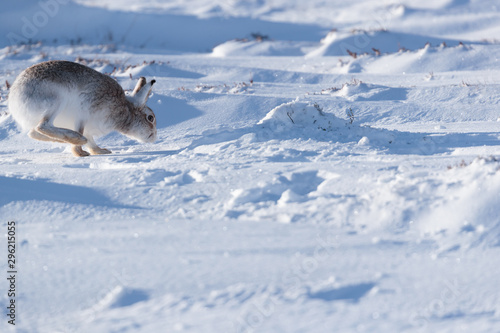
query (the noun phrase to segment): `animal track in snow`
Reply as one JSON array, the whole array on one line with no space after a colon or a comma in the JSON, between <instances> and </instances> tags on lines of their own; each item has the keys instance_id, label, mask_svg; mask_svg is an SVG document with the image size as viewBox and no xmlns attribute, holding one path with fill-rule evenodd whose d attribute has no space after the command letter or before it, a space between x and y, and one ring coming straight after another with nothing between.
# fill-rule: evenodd
<instances>
[{"instance_id":1,"label":"animal track in snow","mask_svg":"<svg viewBox=\"0 0 500 333\"><path fill-rule=\"evenodd\" d=\"M348 285L341 287L321 290L313 292L309 291L308 297L312 299L319 299L325 301L344 301L359 302L361 298L367 295L377 284L370 282L368 283L363 283Z\"/></svg>"}]
</instances>

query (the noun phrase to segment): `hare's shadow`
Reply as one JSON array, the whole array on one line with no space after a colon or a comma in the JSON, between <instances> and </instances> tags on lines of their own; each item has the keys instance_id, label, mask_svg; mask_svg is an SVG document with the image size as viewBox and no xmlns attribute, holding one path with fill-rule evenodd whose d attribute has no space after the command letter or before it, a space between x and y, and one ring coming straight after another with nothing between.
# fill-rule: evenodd
<instances>
[{"instance_id":1,"label":"hare's shadow","mask_svg":"<svg viewBox=\"0 0 500 333\"><path fill-rule=\"evenodd\" d=\"M31 180L0 176L0 206L6 205L12 202L21 201L52 201L73 204L78 204L100 206L105 206L113 208L117 208L140 209L140 207L119 204L111 200L101 193L93 189L81 186L54 183L44 179Z\"/></svg>"}]
</instances>

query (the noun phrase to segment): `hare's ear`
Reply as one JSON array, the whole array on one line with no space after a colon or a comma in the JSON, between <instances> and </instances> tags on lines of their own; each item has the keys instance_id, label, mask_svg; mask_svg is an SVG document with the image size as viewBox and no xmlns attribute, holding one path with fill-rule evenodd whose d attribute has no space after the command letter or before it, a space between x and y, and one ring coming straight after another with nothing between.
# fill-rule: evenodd
<instances>
[{"instance_id":1,"label":"hare's ear","mask_svg":"<svg viewBox=\"0 0 500 333\"><path fill-rule=\"evenodd\" d=\"M145 77L140 77L140 78L137 83L136 86L133 91L131 95L131 96L135 96L146 84L146 80Z\"/></svg>"},{"instance_id":2,"label":"hare's ear","mask_svg":"<svg viewBox=\"0 0 500 333\"><path fill-rule=\"evenodd\" d=\"M128 98L136 107L143 108L145 105L148 99L152 89L153 84L157 81L153 80L151 80L148 84L144 77L141 77L132 93L128 96Z\"/></svg>"}]
</instances>

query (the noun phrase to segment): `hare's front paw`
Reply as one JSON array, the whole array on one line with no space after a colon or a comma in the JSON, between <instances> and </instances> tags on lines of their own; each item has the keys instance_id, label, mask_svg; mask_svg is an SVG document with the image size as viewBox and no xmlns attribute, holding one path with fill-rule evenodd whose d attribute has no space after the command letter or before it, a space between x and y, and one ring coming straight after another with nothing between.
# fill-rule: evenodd
<instances>
[{"instance_id":1,"label":"hare's front paw","mask_svg":"<svg viewBox=\"0 0 500 333\"><path fill-rule=\"evenodd\" d=\"M87 152L88 151L83 150L81 146L73 146L72 148L72 152L74 156L79 157L83 157L91 155Z\"/></svg>"},{"instance_id":2,"label":"hare's front paw","mask_svg":"<svg viewBox=\"0 0 500 333\"><path fill-rule=\"evenodd\" d=\"M91 154L93 155L110 154L111 154L111 152L110 150L98 147L94 148L89 148Z\"/></svg>"}]
</instances>

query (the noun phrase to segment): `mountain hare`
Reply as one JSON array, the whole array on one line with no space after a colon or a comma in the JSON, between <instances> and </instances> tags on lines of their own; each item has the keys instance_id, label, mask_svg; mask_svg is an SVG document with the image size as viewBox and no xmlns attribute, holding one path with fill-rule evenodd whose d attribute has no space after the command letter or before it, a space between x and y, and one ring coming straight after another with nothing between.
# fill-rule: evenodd
<instances>
[{"instance_id":1,"label":"mountain hare","mask_svg":"<svg viewBox=\"0 0 500 333\"><path fill-rule=\"evenodd\" d=\"M82 145L87 145L90 154L107 154L111 152L96 145L93 137L103 135L115 130L127 136L142 142L154 142L156 138L156 119L154 113L146 104L148 98L155 80L147 83L145 78L141 77L132 93L127 96L119 84L112 78L83 65L67 61L48 61L30 67L25 70L17 77L10 90L8 101L9 110L16 122L29 131L28 135L35 140L61 142L72 144L72 151L75 156L89 156L88 152L82 149Z\"/></svg>"}]
</instances>

